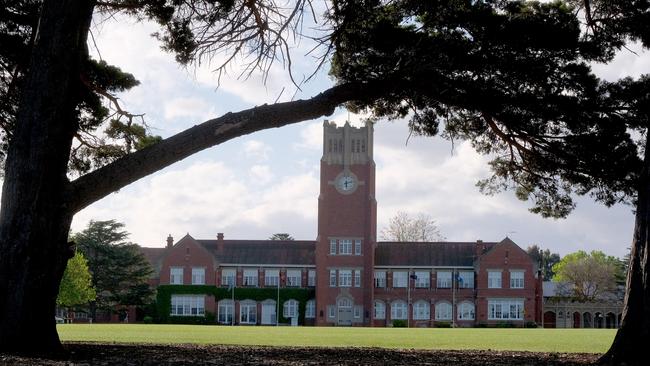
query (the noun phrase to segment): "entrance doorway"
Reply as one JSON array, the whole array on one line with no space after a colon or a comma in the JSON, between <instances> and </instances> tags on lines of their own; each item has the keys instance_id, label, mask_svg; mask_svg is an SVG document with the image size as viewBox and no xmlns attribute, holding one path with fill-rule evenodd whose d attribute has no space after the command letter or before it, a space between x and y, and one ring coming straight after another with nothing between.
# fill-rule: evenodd
<instances>
[{"instance_id":1,"label":"entrance doorway","mask_svg":"<svg viewBox=\"0 0 650 366\"><path fill-rule=\"evenodd\" d=\"M342 326L351 326L353 317L353 304L352 300L346 297L344 297L339 299L337 304L338 312L337 325Z\"/></svg>"},{"instance_id":2,"label":"entrance doorway","mask_svg":"<svg viewBox=\"0 0 650 366\"><path fill-rule=\"evenodd\" d=\"M272 300L267 300L262 303L261 315L262 313L261 324L266 325L272 325L276 323L277 316L276 315L276 302Z\"/></svg>"}]
</instances>

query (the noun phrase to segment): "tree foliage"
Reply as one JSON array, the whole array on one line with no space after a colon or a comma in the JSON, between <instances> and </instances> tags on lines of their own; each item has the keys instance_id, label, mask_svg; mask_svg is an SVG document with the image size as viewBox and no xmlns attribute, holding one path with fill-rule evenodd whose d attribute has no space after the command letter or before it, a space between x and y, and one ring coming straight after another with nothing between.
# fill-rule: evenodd
<instances>
[{"instance_id":1,"label":"tree foliage","mask_svg":"<svg viewBox=\"0 0 650 366\"><path fill-rule=\"evenodd\" d=\"M588 253L584 251L580 251L566 255L558 263L553 266L554 275L553 281L567 284L572 292L573 297L580 301L592 301L607 298L616 297L617 287L617 279L622 276L622 269L620 260L615 257L606 255L601 251L592 251Z\"/></svg>"},{"instance_id":2,"label":"tree foliage","mask_svg":"<svg viewBox=\"0 0 650 366\"><path fill-rule=\"evenodd\" d=\"M442 235L435 221L428 215L422 213L414 216L400 210L396 215L389 220L388 226L381 231L381 238L388 241L407 242L426 242L441 241L446 238Z\"/></svg>"},{"instance_id":3,"label":"tree foliage","mask_svg":"<svg viewBox=\"0 0 650 366\"><path fill-rule=\"evenodd\" d=\"M546 281L550 281L554 277L555 273L553 269L554 265L560 261L560 255L557 253L553 253L548 249L543 250L537 245L531 245L526 250L530 257L532 258L533 262L539 265L542 272L543 280Z\"/></svg>"},{"instance_id":4,"label":"tree foliage","mask_svg":"<svg viewBox=\"0 0 650 366\"><path fill-rule=\"evenodd\" d=\"M92 283L97 291L97 296L91 307L94 317L96 308L106 311L114 311L116 305L145 305L151 302L153 293L148 282L153 270L137 245L127 241L129 234L123 230L124 225L113 220L107 221L91 221L86 229L73 235L72 239L88 260L88 264L92 277Z\"/></svg>"},{"instance_id":5,"label":"tree foliage","mask_svg":"<svg viewBox=\"0 0 650 366\"><path fill-rule=\"evenodd\" d=\"M269 239L270 240L280 240L284 241L288 240L291 241L295 239L289 234L287 233L273 233Z\"/></svg>"},{"instance_id":6,"label":"tree foliage","mask_svg":"<svg viewBox=\"0 0 650 366\"><path fill-rule=\"evenodd\" d=\"M79 305L84 305L96 298L96 293L89 270L87 261L81 252L78 251L68 262L61 282L57 299L57 305L65 307L71 307Z\"/></svg>"}]
</instances>

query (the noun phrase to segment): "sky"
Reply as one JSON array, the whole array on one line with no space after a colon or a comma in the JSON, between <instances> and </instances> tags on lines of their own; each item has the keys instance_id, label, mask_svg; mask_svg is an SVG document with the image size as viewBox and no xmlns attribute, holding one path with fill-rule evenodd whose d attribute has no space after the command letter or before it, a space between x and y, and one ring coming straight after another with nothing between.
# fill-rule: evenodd
<instances>
[{"instance_id":1,"label":"sky","mask_svg":"<svg viewBox=\"0 0 650 366\"><path fill-rule=\"evenodd\" d=\"M163 247L168 234L177 240L188 233L197 239L213 239L221 231L227 239L265 239L277 232L287 232L297 239L315 240L317 227L317 206L323 118L247 135L203 151L128 186L91 205L76 215L72 227L73 231L83 230L90 220L116 220L124 223L132 241L144 246ZM579 198L576 210L565 220L544 219L528 211L530 203L517 200L512 191L490 196L481 195L475 185L478 180L489 176L487 158L479 156L468 143L452 143L438 137L410 137L406 121L379 121L375 126L376 197L378 204L378 230L382 229L399 210L412 214L424 213L433 218L448 241L499 241L507 235L523 248L535 244L562 255L579 250L599 250L622 258L630 244L634 220L632 208L627 206L604 207L588 198ZM123 106L133 113L143 113L152 133L167 137L208 119L266 103L311 97L333 85L324 68L298 92L291 85L287 71L277 62L270 71L265 83L260 75L255 75L247 80L238 80L236 66L219 84L212 70L215 65L206 63L185 68L175 63L173 56L162 51L150 34L158 30L155 25L119 17L95 22L92 31L95 42L90 44L92 54L135 75L141 85L119 96ZM639 45L632 45L608 65L594 65L594 70L602 77L612 80L624 76L638 76L649 71L650 57ZM317 61L306 53L311 46L302 40L294 50L294 66L299 75L312 73ZM329 119L341 124L347 120L360 127L362 118L340 108Z\"/></svg>"}]
</instances>

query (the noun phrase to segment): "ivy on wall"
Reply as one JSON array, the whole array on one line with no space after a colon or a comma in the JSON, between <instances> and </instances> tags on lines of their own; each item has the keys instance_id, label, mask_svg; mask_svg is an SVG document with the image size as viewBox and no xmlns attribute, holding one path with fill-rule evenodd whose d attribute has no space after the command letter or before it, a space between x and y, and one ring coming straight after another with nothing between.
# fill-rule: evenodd
<instances>
[{"instance_id":1,"label":"ivy on wall","mask_svg":"<svg viewBox=\"0 0 650 366\"><path fill-rule=\"evenodd\" d=\"M162 323L215 324L215 314L207 312L205 317L185 316L171 316L171 295L206 295L214 298L215 303L223 299L231 299L233 295L230 289L208 285L160 285L157 289L157 299L156 301L157 313L156 321ZM315 290L304 288L280 288L279 293L279 323L287 323L291 320L283 316L283 305L285 301L292 299L299 301L299 315L298 324L304 324L305 307L308 300L315 298ZM234 288L234 300L252 300L259 302L269 299L277 301L278 293L277 288Z\"/></svg>"}]
</instances>

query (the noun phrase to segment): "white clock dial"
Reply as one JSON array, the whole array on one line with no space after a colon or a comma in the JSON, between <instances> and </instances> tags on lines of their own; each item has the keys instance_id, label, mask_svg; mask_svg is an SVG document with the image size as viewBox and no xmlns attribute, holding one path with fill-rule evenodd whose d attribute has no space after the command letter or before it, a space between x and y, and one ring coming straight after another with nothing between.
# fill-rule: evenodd
<instances>
[{"instance_id":1,"label":"white clock dial","mask_svg":"<svg viewBox=\"0 0 650 366\"><path fill-rule=\"evenodd\" d=\"M348 192L348 191L352 191L355 187L356 186L356 182L354 178L353 177L348 175L344 175L339 178L339 180L338 185L340 190Z\"/></svg>"}]
</instances>

